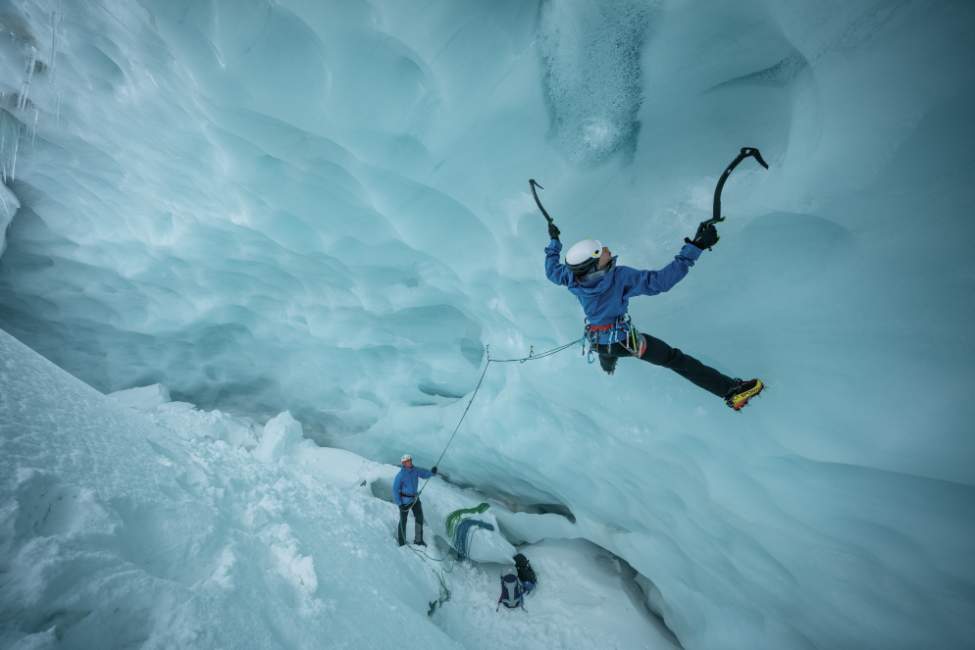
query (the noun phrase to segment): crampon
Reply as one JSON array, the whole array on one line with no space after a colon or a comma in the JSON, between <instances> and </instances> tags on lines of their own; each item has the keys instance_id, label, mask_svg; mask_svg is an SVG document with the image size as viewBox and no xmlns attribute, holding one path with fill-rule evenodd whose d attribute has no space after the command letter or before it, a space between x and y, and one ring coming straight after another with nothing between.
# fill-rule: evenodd
<instances>
[{"instance_id":1,"label":"crampon","mask_svg":"<svg viewBox=\"0 0 975 650\"><path fill-rule=\"evenodd\" d=\"M739 411L748 404L751 399L761 393L765 387L763 382L757 378L752 380L740 381L732 390L725 399L726 404L735 411Z\"/></svg>"}]
</instances>

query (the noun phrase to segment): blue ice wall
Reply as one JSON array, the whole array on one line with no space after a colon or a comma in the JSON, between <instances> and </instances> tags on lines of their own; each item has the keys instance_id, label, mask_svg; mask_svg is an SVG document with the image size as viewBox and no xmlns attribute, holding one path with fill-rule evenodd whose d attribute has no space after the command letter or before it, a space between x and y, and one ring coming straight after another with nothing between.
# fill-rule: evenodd
<instances>
[{"instance_id":1,"label":"blue ice wall","mask_svg":"<svg viewBox=\"0 0 975 650\"><path fill-rule=\"evenodd\" d=\"M598 236L629 266L657 269L710 212L715 177L742 145L761 147L772 169L743 164L726 186L721 241L670 294L634 301L631 312L639 327L732 375L764 377L769 392L740 416L665 370L625 361L611 379L573 353L530 364L493 367L445 463L463 481L528 501L563 504L576 514L575 531L626 558L657 586L651 597L686 647L958 647L973 637L973 403L970 399L975 269L969 249L972 237L975 8L968 2L428 2L161 2L86 4L25 0L3 2L0 226L7 226L0 262L0 326L102 391L161 381L178 398L262 418L290 408L314 439L390 461L406 450L425 458L439 454L484 364L483 344L508 356L579 337L582 315L574 299L542 276L545 226L527 194L527 178L537 178L566 241Z\"/></svg>"}]
</instances>

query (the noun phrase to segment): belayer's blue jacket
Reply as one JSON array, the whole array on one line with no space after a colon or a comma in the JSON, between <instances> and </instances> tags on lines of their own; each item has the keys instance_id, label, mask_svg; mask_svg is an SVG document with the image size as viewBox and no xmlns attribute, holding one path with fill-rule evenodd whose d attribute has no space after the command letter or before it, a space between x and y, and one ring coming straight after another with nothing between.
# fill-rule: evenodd
<instances>
[{"instance_id":1,"label":"belayer's blue jacket","mask_svg":"<svg viewBox=\"0 0 975 650\"><path fill-rule=\"evenodd\" d=\"M419 478L429 478L433 475L429 470L414 466L410 468L402 467L394 479L392 487L392 494L394 502L398 505L409 505L416 499Z\"/></svg>"},{"instance_id":2,"label":"belayer's blue jacket","mask_svg":"<svg viewBox=\"0 0 975 650\"><path fill-rule=\"evenodd\" d=\"M641 295L655 295L669 290L686 275L689 269L699 257L702 250L691 244L685 244L674 260L660 270L639 270L629 267L615 265L615 258L607 270L594 272L577 280L568 267L560 262L561 241L553 238L546 248L545 268L548 279L554 283L566 286L580 301L588 323L596 326L612 324L627 313L629 298ZM618 333L608 330L597 332L599 344L610 343Z\"/></svg>"}]
</instances>

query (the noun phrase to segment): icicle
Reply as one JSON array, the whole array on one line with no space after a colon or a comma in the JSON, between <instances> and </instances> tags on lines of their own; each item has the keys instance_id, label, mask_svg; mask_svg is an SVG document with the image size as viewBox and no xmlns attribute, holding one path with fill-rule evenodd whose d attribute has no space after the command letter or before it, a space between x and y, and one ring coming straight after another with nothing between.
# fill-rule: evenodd
<instances>
[{"instance_id":1,"label":"icicle","mask_svg":"<svg viewBox=\"0 0 975 650\"><path fill-rule=\"evenodd\" d=\"M58 36L63 23L64 15L62 8L62 0L57 0L57 4L51 15L51 47L48 70L49 74L48 78L51 86L55 92L55 125L60 127L60 117L62 97L57 85L56 64L58 54L59 40ZM36 116L35 118L35 136L36 134Z\"/></svg>"},{"instance_id":2,"label":"icicle","mask_svg":"<svg viewBox=\"0 0 975 650\"><path fill-rule=\"evenodd\" d=\"M9 203L7 202L6 197L7 192L3 190L0 190L0 212L5 212L9 214L11 212Z\"/></svg>"},{"instance_id":3,"label":"icicle","mask_svg":"<svg viewBox=\"0 0 975 650\"><path fill-rule=\"evenodd\" d=\"M17 108L21 111L25 109L29 101L29 95L37 59L37 51L35 47L31 45L31 55L28 61L27 77L23 84L18 102Z\"/></svg>"},{"instance_id":4,"label":"icicle","mask_svg":"<svg viewBox=\"0 0 975 650\"><path fill-rule=\"evenodd\" d=\"M10 180L16 180L16 170L17 160L19 148L19 143L20 139L17 137L14 142L13 149L13 153L11 163L11 169L9 177Z\"/></svg>"},{"instance_id":5,"label":"icicle","mask_svg":"<svg viewBox=\"0 0 975 650\"><path fill-rule=\"evenodd\" d=\"M49 69L52 83L56 67L57 50L58 42L58 33L63 17L61 10L61 0L58 0L57 5L51 16L51 45Z\"/></svg>"},{"instance_id":6,"label":"icicle","mask_svg":"<svg viewBox=\"0 0 975 650\"><path fill-rule=\"evenodd\" d=\"M0 179L5 184L10 178L7 156L7 130L5 122L0 121Z\"/></svg>"}]
</instances>

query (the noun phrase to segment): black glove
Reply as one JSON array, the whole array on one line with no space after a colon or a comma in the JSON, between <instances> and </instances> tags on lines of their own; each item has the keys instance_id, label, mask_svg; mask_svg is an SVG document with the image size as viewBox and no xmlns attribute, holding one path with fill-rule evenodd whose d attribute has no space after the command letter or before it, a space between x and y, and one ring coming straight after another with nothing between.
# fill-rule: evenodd
<instances>
[{"instance_id":1,"label":"black glove","mask_svg":"<svg viewBox=\"0 0 975 650\"><path fill-rule=\"evenodd\" d=\"M702 250L709 249L718 242L719 236L714 225L702 221L699 225L693 240L685 238L685 242L693 245Z\"/></svg>"},{"instance_id":2,"label":"black glove","mask_svg":"<svg viewBox=\"0 0 975 650\"><path fill-rule=\"evenodd\" d=\"M433 475L437 475L438 471L438 469L436 465L431 468L431 472Z\"/></svg>"},{"instance_id":3,"label":"black glove","mask_svg":"<svg viewBox=\"0 0 975 650\"><path fill-rule=\"evenodd\" d=\"M548 231L551 239L559 239L560 231L554 223L555 222L548 222Z\"/></svg>"}]
</instances>

